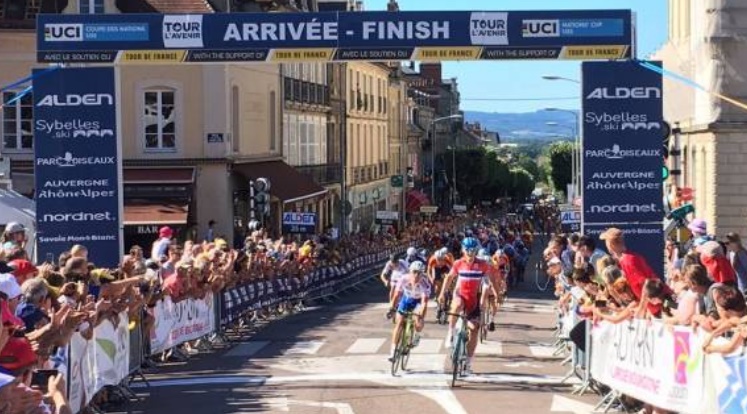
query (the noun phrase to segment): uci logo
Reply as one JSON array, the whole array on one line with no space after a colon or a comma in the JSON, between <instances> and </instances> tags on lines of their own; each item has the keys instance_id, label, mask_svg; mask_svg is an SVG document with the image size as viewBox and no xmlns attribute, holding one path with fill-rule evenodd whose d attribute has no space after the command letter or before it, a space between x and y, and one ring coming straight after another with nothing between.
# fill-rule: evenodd
<instances>
[{"instance_id":1,"label":"uci logo","mask_svg":"<svg viewBox=\"0 0 747 414\"><path fill-rule=\"evenodd\" d=\"M83 41L83 24L45 24L44 31L45 41L51 42L62 41Z\"/></svg>"},{"instance_id":2,"label":"uci logo","mask_svg":"<svg viewBox=\"0 0 747 414\"><path fill-rule=\"evenodd\" d=\"M526 38L536 37L534 38L543 37L559 37L559 20L524 20L522 23L522 36Z\"/></svg>"}]
</instances>

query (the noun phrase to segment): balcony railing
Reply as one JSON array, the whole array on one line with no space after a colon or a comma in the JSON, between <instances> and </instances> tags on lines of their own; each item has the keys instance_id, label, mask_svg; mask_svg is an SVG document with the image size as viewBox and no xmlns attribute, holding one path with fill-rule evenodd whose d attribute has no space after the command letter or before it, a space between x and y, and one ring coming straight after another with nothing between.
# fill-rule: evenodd
<instances>
[{"instance_id":1,"label":"balcony railing","mask_svg":"<svg viewBox=\"0 0 747 414\"><path fill-rule=\"evenodd\" d=\"M312 178L315 182L321 185L327 185L339 183L341 182L341 164L337 163L338 164L329 164L305 166L297 166L295 167L297 171Z\"/></svg>"},{"instance_id":2,"label":"balcony railing","mask_svg":"<svg viewBox=\"0 0 747 414\"><path fill-rule=\"evenodd\" d=\"M285 90L284 97L287 102L303 103L304 104L329 106L330 102L330 91L328 85L319 84L286 77L284 79L284 86Z\"/></svg>"}]
</instances>

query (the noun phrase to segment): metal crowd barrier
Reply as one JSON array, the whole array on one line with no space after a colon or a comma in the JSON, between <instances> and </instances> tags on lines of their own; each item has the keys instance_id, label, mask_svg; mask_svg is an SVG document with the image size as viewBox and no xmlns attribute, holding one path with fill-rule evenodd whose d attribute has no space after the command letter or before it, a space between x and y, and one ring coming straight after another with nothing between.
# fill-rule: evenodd
<instances>
[{"instance_id":1,"label":"metal crowd barrier","mask_svg":"<svg viewBox=\"0 0 747 414\"><path fill-rule=\"evenodd\" d=\"M210 334L199 339L192 339L173 344L174 348L189 342L202 339L209 339L214 344L221 341L228 342L227 332L233 329L236 333L247 321L247 317L254 312L289 303L303 304L303 302L335 299L342 292L354 289L378 276L381 268L391 253L402 253L404 248L390 248L383 251L362 256L342 265L316 269L300 279L279 278L273 281L259 280L237 286L213 295L210 310L211 314L206 316L214 327ZM144 309L142 314L135 326L130 329L129 320L125 321L130 337L125 343L115 337L110 338L116 352L127 353L128 369L126 374L122 373L118 383L104 385L113 394L121 396L127 403L138 398L137 394L132 390L133 382L140 380L136 387L150 387L141 367L151 359L150 333L144 331L142 321L147 314ZM97 413L103 412L94 402L99 390L93 395L79 395L85 380L80 378L83 361L72 361L71 345L65 352L68 379L76 376L77 398L83 404L74 408L82 410L85 406ZM88 372L90 378L98 378L99 372ZM97 365L88 368L93 371L105 368ZM71 382L68 381L68 395L71 395ZM88 346L99 346L93 339ZM73 369L79 370L74 375Z\"/></svg>"}]
</instances>

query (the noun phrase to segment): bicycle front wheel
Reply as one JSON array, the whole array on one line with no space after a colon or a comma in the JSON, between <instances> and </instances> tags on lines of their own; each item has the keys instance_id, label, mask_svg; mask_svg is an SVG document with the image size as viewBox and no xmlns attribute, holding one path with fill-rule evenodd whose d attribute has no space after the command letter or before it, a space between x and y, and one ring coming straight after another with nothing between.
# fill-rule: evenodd
<instances>
[{"instance_id":1,"label":"bicycle front wheel","mask_svg":"<svg viewBox=\"0 0 747 414\"><path fill-rule=\"evenodd\" d=\"M407 323L405 328L405 332L401 344L403 351L400 359L401 361L400 367L403 371L407 370L407 365L409 361L410 354L413 334L413 323L410 318Z\"/></svg>"},{"instance_id":2,"label":"bicycle front wheel","mask_svg":"<svg viewBox=\"0 0 747 414\"><path fill-rule=\"evenodd\" d=\"M456 380L460 377L462 369L464 354L466 352L465 345L466 347L466 342L463 337L464 335L460 329L455 335L453 340L452 349L451 359L452 377L451 386L452 388L456 386Z\"/></svg>"}]
</instances>

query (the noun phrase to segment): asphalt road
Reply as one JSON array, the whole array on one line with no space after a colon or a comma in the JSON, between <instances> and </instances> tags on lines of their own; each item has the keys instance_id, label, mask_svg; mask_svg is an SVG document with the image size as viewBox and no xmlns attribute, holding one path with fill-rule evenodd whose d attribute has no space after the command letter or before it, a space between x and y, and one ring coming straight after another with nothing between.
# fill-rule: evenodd
<instances>
[{"instance_id":1,"label":"asphalt road","mask_svg":"<svg viewBox=\"0 0 747 414\"><path fill-rule=\"evenodd\" d=\"M597 396L570 397L571 385L560 383L569 368L560 366L560 359L552 356L554 320L550 293L539 294L531 280L514 293L499 314L496 331L489 334L487 343L479 345L473 367L474 374L460 382L456 388L449 388L447 349L443 347L447 328L436 324L431 312L420 346L414 350L407 372L397 377L390 376L388 358L391 325L385 318L387 293L379 283L370 283L364 291L348 295L336 303L319 306L265 325L242 340L228 347L192 357L188 363L165 365L147 376L151 386L135 388L143 400L130 406L128 411L135 413L175 413L204 414L242 413L314 413L318 414L445 413L590 413L590 403L596 402Z\"/></svg>"}]
</instances>

